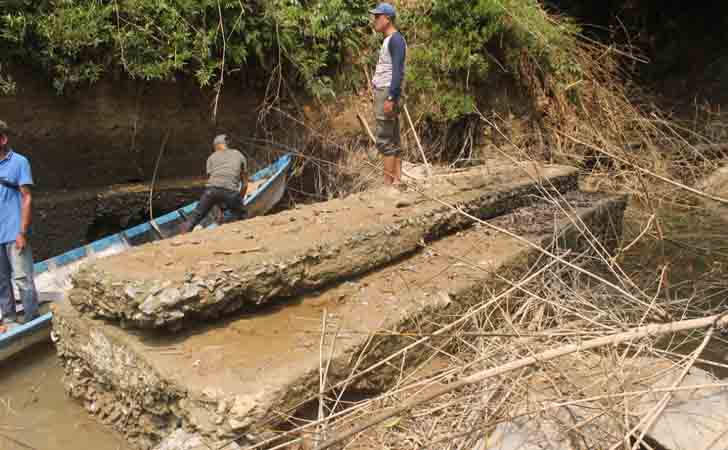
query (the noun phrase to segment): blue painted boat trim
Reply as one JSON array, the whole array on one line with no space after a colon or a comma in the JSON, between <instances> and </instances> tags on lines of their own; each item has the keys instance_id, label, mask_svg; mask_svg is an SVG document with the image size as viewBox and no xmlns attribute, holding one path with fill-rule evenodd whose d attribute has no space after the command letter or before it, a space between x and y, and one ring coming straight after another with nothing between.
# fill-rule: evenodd
<instances>
[{"instance_id":1,"label":"blue painted boat trim","mask_svg":"<svg viewBox=\"0 0 728 450\"><path fill-rule=\"evenodd\" d=\"M87 249L90 248L93 252L97 253L106 250L114 245L124 243L118 233L101 239L93 242L87 245Z\"/></svg>"},{"instance_id":2,"label":"blue painted boat trim","mask_svg":"<svg viewBox=\"0 0 728 450\"><path fill-rule=\"evenodd\" d=\"M37 275L47 271L54 266L63 266L81 259L91 254L105 250L114 245L123 243L125 239L133 238L152 229L151 224L147 222L115 234L108 236L83 246L34 264L34 270ZM269 166L257 172L249 178L253 182L266 177L270 178L252 194L245 197L244 204L249 205L267 190L284 171L288 170L292 162L291 154L285 154ZM50 326L53 314L49 312L25 324L15 327L10 331L0 336L0 350L26 335ZM153 220L158 224L164 224L182 217L182 214L188 214L192 212L198 203L194 202ZM207 228L214 228L218 225L214 223Z\"/></svg>"},{"instance_id":3,"label":"blue painted boat trim","mask_svg":"<svg viewBox=\"0 0 728 450\"><path fill-rule=\"evenodd\" d=\"M44 314L29 322L15 327L10 331L9 331L2 336L2 342L4 346L7 343L12 343L17 338L21 337L25 334L35 331L42 328L52 320L52 313L48 313Z\"/></svg>"}]
</instances>

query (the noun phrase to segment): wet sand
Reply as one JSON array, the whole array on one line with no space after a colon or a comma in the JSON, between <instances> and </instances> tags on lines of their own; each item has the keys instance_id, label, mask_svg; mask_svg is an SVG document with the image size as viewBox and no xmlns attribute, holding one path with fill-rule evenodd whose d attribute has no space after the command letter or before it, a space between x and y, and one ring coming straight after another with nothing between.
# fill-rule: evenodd
<instances>
[{"instance_id":1,"label":"wet sand","mask_svg":"<svg viewBox=\"0 0 728 450\"><path fill-rule=\"evenodd\" d=\"M0 450L71 450L131 450L119 435L90 416L81 405L73 401L66 395L62 385L62 371L52 345L44 344L30 349L19 357L0 363Z\"/></svg>"}]
</instances>

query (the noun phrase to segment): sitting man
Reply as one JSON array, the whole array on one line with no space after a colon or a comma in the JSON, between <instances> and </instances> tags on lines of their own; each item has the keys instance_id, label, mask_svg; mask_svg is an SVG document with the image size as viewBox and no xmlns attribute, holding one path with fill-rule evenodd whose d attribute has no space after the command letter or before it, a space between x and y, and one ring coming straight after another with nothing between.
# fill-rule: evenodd
<instances>
[{"instance_id":1,"label":"sitting man","mask_svg":"<svg viewBox=\"0 0 728 450\"><path fill-rule=\"evenodd\" d=\"M180 232L185 233L193 230L196 225L200 223L213 207L217 205L223 206L232 213L234 220L242 220L246 214L242 201L247 189L247 160L238 150L228 148L227 135L217 135L213 142L214 151L207 161L207 173L209 177L205 190L195 209L181 226ZM242 190L237 188L242 182Z\"/></svg>"}]
</instances>

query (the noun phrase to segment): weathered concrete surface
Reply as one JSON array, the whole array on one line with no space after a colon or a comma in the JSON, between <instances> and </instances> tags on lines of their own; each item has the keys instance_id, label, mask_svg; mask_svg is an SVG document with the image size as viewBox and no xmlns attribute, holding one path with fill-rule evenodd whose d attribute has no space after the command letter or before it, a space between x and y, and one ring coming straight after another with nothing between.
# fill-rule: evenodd
<instances>
[{"instance_id":1,"label":"weathered concrete surface","mask_svg":"<svg viewBox=\"0 0 728 450\"><path fill-rule=\"evenodd\" d=\"M181 428L179 428L172 433L153 449L156 450L209 450L213 449L218 450L240 450L240 446L233 442L212 442L196 433L191 433Z\"/></svg>"},{"instance_id":2,"label":"weathered concrete surface","mask_svg":"<svg viewBox=\"0 0 728 450\"><path fill-rule=\"evenodd\" d=\"M706 371L693 366L679 385L680 387L699 386L704 387L694 390L683 390L674 392L670 401L663 412L646 433L663 447L672 450L689 450L693 449L720 450L728 448L728 390L725 386L708 388L704 386L718 385L722 382ZM658 377L652 376L651 389L670 389L675 385L681 371L681 367L670 364L672 369ZM665 392L650 392L634 409L638 417L644 417L664 398ZM651 367L666 367L668 363L656 364L653 359ZM651 362L645 361L645 368Z\"/></svg>"},{"instance_id":3,"label":"weathered concrete surface","mask_svg":"<svg viewBox=\"0 0 728 450\"><path fill-rule=\"evenodd\" d=\"M558 363L560 367L567 368L569 375L557 392L554 388L553 378L547 375L532 377L528 383L528 394L521 403L513 406L514 420L500 423L476 448L484 450L575 450L587 448L608 448L622 440L630 430L651 414L656 405L676 383L682 367L670 361L644 357L626 361L620 368L618 377L614 376L614 360L610 357L601 357L597 354L563 357ZM728 448L728 387L706 387L718 385L720 381L706 371L693 367L682 381L662 413L646 433L649 442L659 444L659 448L674 450L716 450ZM598 398L598 400L574 402L566 406L553 407L554 403L566 403L575 398ZM626 397L631 415L626 423L623 402ZM626 392L636 392L641 394L622 396Z\"/></svg>"},{"instance_id":4,"label":"weathered concrete surface","mask_svg":"<svg viewBox=\"0 0 728 450\"><path fill-rule=\"evenodd\" d=\"M409 333L428 333L491 293L504 287L503 278L517 280L537 259L539 252L512 238L479 226L432 243L424 250L376 272L287 303L279 303L253 315L239 315L222 323L203 325L173 336L137 331L127 332L109 323L79 314L67 301L56 305L54 325L58 351L65 369L65 383L70 394L84 402L89 410L119 428L137 446L148 449L180 426L214 440L243 434L254 439L287 419L284 415L318 392L322 316L326 315L325 355L333 345L331 362L327 377L329 386L347 378L355 368L363 369L413 341ZM587 244L557 207L539 203L491 221L538 243L548 243L557 235L561 244L583 249ZM566 196L585 224L606 241L620 234L625 199L590 194L571 193ZM398 379L400 359L395 365L382 367L353 382L348 388L382 389ZM425 346L407 352L407 365L428 357L433 350Z\"/></svg>"},{"instance_id":5,"label":"weathered concrete surface","mask_svg":"<svg viewBox=\"0 0 728 450\"><path fill-rule=\"evenodd\" d=\"M78 272L69 299L80 312L111 319L120 319L127 325L145 328L179 326L188 317L218 317L251 305L259 305L277 298L293 296L382 266L417 250L421 242L429 241L467 227L472 221L447 206L428 198L437 197L481 218L491 218L537 200L545 186L563 192L573 190L577 183L577 171L563 166L478 168L452 175L434 178L424 197L416 192L393 195L385 190L374 191L279 214L274 217L262 217L147 245L119 255L94 262Z\"/></svg>"}]
</instances>

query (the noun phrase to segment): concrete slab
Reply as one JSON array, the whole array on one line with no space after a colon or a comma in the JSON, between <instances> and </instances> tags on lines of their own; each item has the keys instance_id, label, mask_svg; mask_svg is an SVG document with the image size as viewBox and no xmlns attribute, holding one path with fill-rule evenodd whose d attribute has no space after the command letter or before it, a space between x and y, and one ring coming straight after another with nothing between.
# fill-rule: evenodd
<instances>
[{"instance_id":1,"label":"concrete slab","mask_svg":"<svg viewBox=\"0 0 728 450\"><path fill-rule=\"evenodd\" d=\"M233 442L211 442L196 433L191 433L181 428L179 428L172 433L153 449L156 450L209 450L213 449L218 450L240 450L240 446Z\"/></svg>"},{"instance_id":2,"label":"concrete slab","mask_svg":"<svg viewBox=\"0 0 728 450\"><path fill-rule=\"evenodd\" d=\"M674 392L664 411L646 433L664 448L672 450L689 450L693 449L712 450L720 450L728 448L728 387L718 387L702 388L694 390L682 390ZM681 387L715 385L721 382L712 375L694 366L680 384ZM635 413L640 417L646 416L664 396L666 392L652 392L637 405ZM658 378L650 387L654 389L670 389L678 379L680 370L675 368L667 374Z\"/></svg>"},{"instance_id":3,"label":"concrete slab","mask_svg":"<svg viewBox=\"0 0 728 450\"><path fill-rule=\"evenodd\" d=\"M74 287L69 296L71 303L82 312L109 319L122 320L124 325L145 328L162 327L177 328L188 318L214 318L227 315L242 308L266 303L272 300L301 294L387 264L417 250L422 241L431 241L466 227L473 222L447 206L429 199L436 197L486 220L537 200L545 187L563 192L574 190L577 184L577 170L568 167L531 165L522 167L505 166L492 168L479 167L453 175L434 177L424 196L416 192L399 193L383 190L364 193L266 217L262 217L139 247L119 255L94 262L78 272L74 278Z\"/></svg>"},{"instance_id":4,"label":"concrete slab","mask_svg":"<svg viewBox=\"0 0 728 450\"><path fill-rule=\"evenodd\" d=\"M513 420L498 424L490 435L481 441L481 450L574 450L584 448L607 448L623 439L629 430L650 414L656 405L675 384L682 368L670 361L644 357L626 361L619 371L619 377L613 376L614 362L611 358L601 358L595 354L588 356L583 354L578 357L564 357L559 363L561 367L568 368L569 378L560 388L568 394L554 390L553 377L544 376L532 378L528 385L528 396L524 396L524 401L513 407ZM728 448L728 388L716 386L719 382L712 374L693 366L662 413L646 433L649 442L661 449L678 450L702 449L715 450ZM617 403L625 399L619 395L625 392L645 392L628 398L629 419L625 419L625 406ZM554 403L566 402L579 397L591 398L600 397L600 401L586 401L553 408ZM694 390L685 388L696 386Z\"/></svg>"},{"instance_id":5,"label":"concrete slab","mask_svg":"<svg viewBox=\"0 0 728 450\"><path fill-rule=\"evenodd\" d=\"M56 305L54 323L58 352L65 368L65 382L70 395L85 402L87 409L114 424L138 447L150 448L181 425L214 441L244 433L254 438L286 420L288 414L319 390L320 345L331 357L327 380L329 386L347 379L354 369L367 367L413 341L412 333L430 333L492 292L504 288L504 279L517 279L535 263L539 253L519 241L478 226L435 242L422 251L382 269L286 303L278 302L254 314L240 314L223 322L203 324L173 336L155 332L125 331L104 321L84 317L66 301ZM585 241L556 206L538 203L492 221L537 243L548 243L557 236L560 244L574 248L585 248ZM574 192L566 197L592 232L606 241L620 235L625 199ZM394 383L399 375L399 364L410 364L430 356L433 350L425 346L407 353L407 359L392 366L384 366L349 384L350 389L382 389ZM322 321L325 316L327 325L322 345Z\"/></svg>"}]
</instances>

